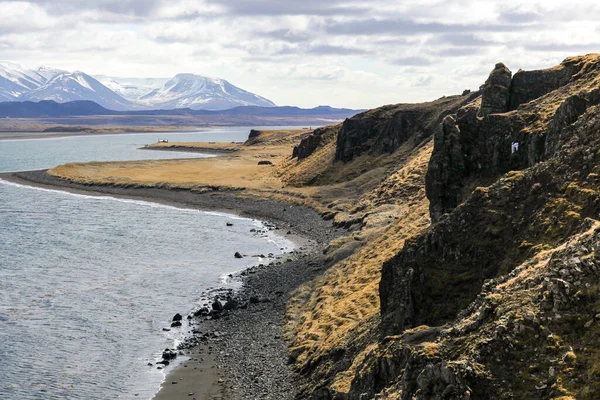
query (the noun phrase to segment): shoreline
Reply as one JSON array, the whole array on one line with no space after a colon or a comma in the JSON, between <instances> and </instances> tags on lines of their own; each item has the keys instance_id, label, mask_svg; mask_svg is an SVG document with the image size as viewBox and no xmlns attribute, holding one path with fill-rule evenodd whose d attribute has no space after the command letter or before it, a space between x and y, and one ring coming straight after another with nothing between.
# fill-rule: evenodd
<instances>
[{"instance_id":1,"label":"shoreline","mask_svg":"<svg viewBox=\"0 0 600 400\"><path fill-rule=\"evenodd\" d=\"M214 155L218 155L231 154L239 151L239 149L220 149L204 147L179 146L167 147L152 147L152 145L147 145L142 147L138 148L138 150L163 151L193 153L207 154Z\"/></svg>"},{"instance_id":2,"label":"shoreline","mask_svg":"<svg viewBox=\"0 0 600 400\"><path fill-rule=\"evenodd\" d=\"M236 301L244 306L226 312L217 319L205 315L196 317L190 314L192 334L183 348L187 359L168 372L154 400L166 400L184 397L200 399L243 399L258 396L262 399L294 399L298 376L288 361L288 348L283 336L285 307L290 294L295 288L324 271L327 266L321 251L328 242L339 235L330 222L323 220L316 211L302 206L290 205L272 200L235 197L236 191L218 191L211 193L197 193L180 189L83 185L61 180L39 171L0 173L0 179L19 184L88 195L108 196L156 202L173 206L229 213L261 220L276 225L282 236L299 246L291 253L284 254L265 265L250 268L240 273L242 286L235 294Z\"/></svg>"},{"instance_id":3,"label":"shoreline","mask_svg":"<svg viewBox=\"0 0 600 400\"><path fill-rule=\"evenodd\" d=\"M49 132L37 131L33 132L11 131L0 131L0 141L36 140L75 137L108 136L113 135L132 134L130 135L141 134L158 134L171 133L194 132L204 132L211 129L213 127L205 127L201 128L195 127L190 127L190 129L182 129L178 130L172 129L168 129L157 131L146 130L116 131L108 131L88 132L84 131L62 132L58 131L54 132Z\"/></svg>"}]
</instances>

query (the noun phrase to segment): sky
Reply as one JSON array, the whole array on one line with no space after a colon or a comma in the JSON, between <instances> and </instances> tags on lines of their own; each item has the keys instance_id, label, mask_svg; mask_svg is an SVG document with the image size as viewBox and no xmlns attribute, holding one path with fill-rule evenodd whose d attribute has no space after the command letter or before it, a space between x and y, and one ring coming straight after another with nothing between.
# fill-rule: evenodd
<instances>
[{"instance_id":1,"label":"sky","mask_svg":"<svg viewBox=\"0 0 600 400\"><path fill-rule=\"evenodd\" d=\"M45 0L16 1L0 0L0 59L33 67L44 66L118 77L170 77L183 72L223 78L235 85L268 98L277 104L310 107L321 105L355 108L374 108L385 104L426 101L480 87L496 62L503 62L513 71L552 67L569 56L600 51L600 1L418 0L327 0Z\"/></svg>"}]
</instances>

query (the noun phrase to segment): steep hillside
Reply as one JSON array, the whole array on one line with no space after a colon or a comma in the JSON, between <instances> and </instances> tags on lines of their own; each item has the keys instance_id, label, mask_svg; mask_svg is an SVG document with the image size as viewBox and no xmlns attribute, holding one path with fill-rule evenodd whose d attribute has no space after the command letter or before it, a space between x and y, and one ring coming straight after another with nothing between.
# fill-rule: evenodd
<instances>
[{"instance_id":1,"label":"steep hillside","mask_svg":"<svg viewBox=\"0 0 600 400\"><path fill-rule=\"evenodd\" d=\"M287 335L292 347L291 353L299 370L308 378L302 396L325 398L336 393L340 395L349 391L356 361L360 359L365 348L376 342L379 310L378 288L381 266L401 249L405 240L425 230L429 224L428 202L425 195L424 180L433 145L433 135L444 117L456 111L470 100L471 94L447 97L429 103L392 105L368 111L346 120L343 124L322 128L304 137L294 150L292 159L281 165L282 180L290 187L312 188L315 197L327 208L323 216L349 231L348 235L331 243L325 252L332 266L321 277L299 289L288 305Z\"/></svg>"},{"instance_id":2,"label":"steep hillside","mask_svg":"<svg viewBox=\"0 0 600 400\"><path fill-rule=\"evenodd\" d=\"M355 376L349 398L369 397L380 391L402 398L500 398L595 398L599 390L596 373L598 294L596 249L599 230L600 195L597 180L600 142L600 54L567 59L559 66L548 70L517 73L507 87L499 85L495 75L510 76L507 68L498 64L482 91L482 98L462 108L455 117L447 117L437 133L427 179L432 218L438 222L421 235L409 241L396 256L384 264L380 286L382 343L366 359Z\"/></svg>"},{"instance_id":3,"label":"steep hillside","mask_svg":"<svg viewBox=\"0 0 600 400\"><path fill-rule=\"evenodd\" d=\"M406 114L382 116L385 108L358 115L340 126L318 131L302 140L293 153L300 160L286 170L286 180L293 185L316 185L323 199L333 199L326 216L352 232L329 247L333 266L321 277L299 290L288 306L288 338L297 368L306 378L301 397L320 399L365 399L376 398L421 399L501 399L528 398L595 399L600 391L597 363L600 302L599 265L596 253L600 236L600 105L600 54L569 58L556 67L540 71L519 71L514 77L507 67L498 63L480 92L468 95L451 107L428 113L422 104L405 108ZM388 216L388 225L369 223ZM347 196L355 188L362 196ZM328 189L317 185L332 184Z\"/></svg>"}]
</instances>

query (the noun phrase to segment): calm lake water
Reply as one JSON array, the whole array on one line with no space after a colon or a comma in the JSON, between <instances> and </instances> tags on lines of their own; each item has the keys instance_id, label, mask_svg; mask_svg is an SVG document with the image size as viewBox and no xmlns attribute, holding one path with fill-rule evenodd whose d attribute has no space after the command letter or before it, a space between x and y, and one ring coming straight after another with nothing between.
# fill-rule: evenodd
<instances>
[{"instance_id":1,"label":"calm lake water","mask_svg":"<svg viewBox=\"0 0 600 400\"><path fill-rule=\"evenodd\" d=\"M155 362L164 348L174 346L181 337L177 329L163 333L174 314L191 311L200 302L202 293L210 288L227 285L224 277L262 260L255 258L234 259L233 254L237 251L248 254L280 254L292 249L293 243L273 234L258 236L249 230L264 227L260 221L222 214L182 209L140 201L77 195L22 186L0 181L0 361L0 399L150 399L158 389L164 373L146 364ZM0 171L39 169L74 161L179 158L202 156L197 154L135 150L164 136L171 141L244 141L250 128L212 130L198 133L138 134L8 141L0 141Z\"/></svg>"}]
</instances>

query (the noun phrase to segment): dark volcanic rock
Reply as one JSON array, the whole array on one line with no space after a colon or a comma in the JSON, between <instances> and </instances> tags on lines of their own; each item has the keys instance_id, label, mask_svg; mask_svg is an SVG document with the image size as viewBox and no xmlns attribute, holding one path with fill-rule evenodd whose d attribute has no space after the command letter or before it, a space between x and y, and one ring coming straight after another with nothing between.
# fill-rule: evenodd
<instances>
[{"instance_id":1,"label":"dark volcanic rock","mask_svg":"<svg viewBox=\"0 0 600 400\"><path fill-rule=\"evenodd\" d=\"M181 321L183 318L181 314L177 313L173 318L172 321Z\"/></svg>"},{"instance_id":2,"label":"dark volcanic rock","mask_svg":"<svg viewBox=\"0 0 600 400\"><path fill-rule=\"evenodd\" d=\"M513 77L510 90L509 110L516 110L520 105L543 96L561 87L578 78L578 74L585 68L590 66L581 62L581 58L577 57L565 59L559 66L553 68L541 70L527 71L520 70Z\"/></svg>"},{"instance_id":3,"label":"dark volcanic rock","mask_svg":"<svg viewBox=\"0 0 600 400\"><path fill-rule=\"evenodd\" d=\"M365 112L345 120L338 135L336 149L336 160L348 162L363 154L379 155L392 153L408 140L413 138L418 143L430 135L437 127L445 116L455 112L470 99L472 95L468 94L464 96L455 96L445 97L432 102L419 104L403 104L387 106Z\"/></svg>"},{"instance_id":4,"label":"dark volcanic rock","mask_svg":"<svg viewBox=\"0 0 600 400\"><path fill-rule=\"evenodd\" d=\"M312 133L308 135L301 139L300 143L293 148L292 158L296 158L299 160L305 159L314 153L318 148L324 144L326 136L330 130L340 129L337 127L325 127L317 129Z\"/></svg>"},{"instance_id":5,"label":"dark volcanic rock","mask_svg":"<svg viewBox=\"0 0 600 400\"><path fill-rule=\"evenodd\" d=\"M201 308L195 312L194 311L194 316L196 317L205 316L209 314L209 309L206 307L202 307L204 308Z\"/></svg>"},{"instance_id":6,"label":"dark volcanic rock","mask_svg":"<svg viewBox=\"0 0 600 400\"><path fill-rule=\"evenodd\" d=\"M498 63L490 74L488 79L482 87L482 98L480 111L480 115L485 116L491 114L507 112L508 108L512 73L503 63Z\"/></svg>"},{"instance_id":7,"label":"dark volcanic rock","mask_svg":"<svg viewBox=\"0 0 600 400\"><path fill-rule=\"evenodd\" d=\"M593 300L580 294L597 281L600 262L595 250L600 234L600 85L600 54L570 59L558 67L540 72L549 81L546 88L536 88L533 80L528 92L522 91L517 110L481 116L477 100L460 109L454 117L446 117L436 137L427 178L427 194L432 203L431 214L435 222L422 234L406 241L399 253L383 264L380 286L381 341L378 356L370 350L352 383L348 399L373 398L385 388L392 388L404 399L521 398L560 398L555 379L574 379L564 361L564 351L572 351L569 356L577 359L598 342L585 342L598 317L589 307L597 305L600 297L594 288ZM574 383L570 393L575 399L598 391L598 385L581 380ZM563 87L562 74L570 63L580 68ZM522 366L541 371L528 378L522 374ZM566 341L552 349L546 344L559 336ZM422 351L430 343L439 344L441 351ZM582 369L595 368L590 363Z\"/></svg>"},{"instance_id":8,"label":"dark volcanic rock","mask_svg":"<svg viewBox=\"0 0 600 400\"><path fill-rule=\"evenodd\" d=\"M243 258L243 255L241 253L237 252L234 254L234 257L239 259Z\"/></svg>"},{"instance_id":9,"label":"dark volcanic rock","mask_svg":"<svg viewBox=\"0 0 600 400\"><path fill-rule=\"evenodd\" d=\"M438 220L445 210L452 209L459 203L460 181L451 178L455 176L462 176L464 172L464 165L462 151L462 147L460 143L460 131L453 116L446 116L443 121L440 127L434 136L434 147L439 150L433 154L428 168L426 184L426 192L429 199L435 198L437 201L430 204L430 212L433 220ZM452 185L459 185L453 188Z\"/></svg>"},{"instance_id":10,"label":"dark volcanic rock","mask_svg":"<svg viewBox=\"0 0 600 400\"><path fill-rule=\"evenodd\" d=\"M239 304L239 302L235 299L228 295L227 300L223 308L225 309L223 310L232 310L237 308Z\"/></svg>"},{"instance_id":11,"label":"dark volcanic rock","mask_svg":"<svg viewBox=\"0 0 600 400\"><path fill-rule=\"evenodd\" d=\"M163 360L172 360L176 358L177 356L177 352L174 350L169 349L165 349L162 355ZM169 365L167 364L169 363L165 364L165 365ZM162 363L164 364L164 362Z\"/></svg>"},{"instance_id":12,"label":"dark volcanic rock","mask_svg":"<svg viewBox=\"0 0 600 400\"><path fill-rule=\"evenodd\" d=\"M217 299L216 298L212 304L212 309L213 311L217 311L219 312L223 310L223 306L221 302Z\"/></svg>"},{"instance_id":13,"label":"dark volcanic rock","mask_svg":"<svg viewBox=\"0 0 600 400\"><path fill-rule=\"evenodd\" d=\"M479 109L476 101L461 108L454 117L455 123L447 118L435 135L434 148L430 161L426 179L427 195L430 201L430 212L433 222L438 221L443 214L451 211L466 199L475 184L488 184L508 171L525 169L554 156L569 137L569 128L587 108L600 102L600 93L595 89L587 92L566 98L557 109L547 130L531 133L528 127L544 116L533 110L525 109L518 113L514 112L487 115L484 109L484 98ZM561 68L541 71L541 75L552 74L562 74L574 68L561 67ZM492 74L506 75L502 68L497 69ZM551 90L557 83L551 79L547 91ZM580 67L582 71L591 72L589 63L586 68ZM533 96L523 92L520 96ZM535 93L542 93L543 89L538 89ZM600 69L600 65L592 64L596 68ZM533 70L530 76L536 76ZM480 114L486 115L481 119Z\"/></svg>"},{"instance_id":14,"label":"dark volcanic rock","mask_svg":"<svg viewBox=\"0 0 600 400\"><path fill-rule=\"evenodd\" d=\"M274 164L270 161L266 160L262 160L258 162L258 165L272 165Z\"/></svg>"},{"instance_id":15,"label":"dark volcanic rock","mask_svg":"<svg viewBox=\"0 0 600 400\"><path fill-rule=\"evenodd\" d=\"M252 128L249 134L248 139L249 140L251 140L257 138L260 134L261 132L257 130L253 129Z\"/></svg>"}]
</instances>

